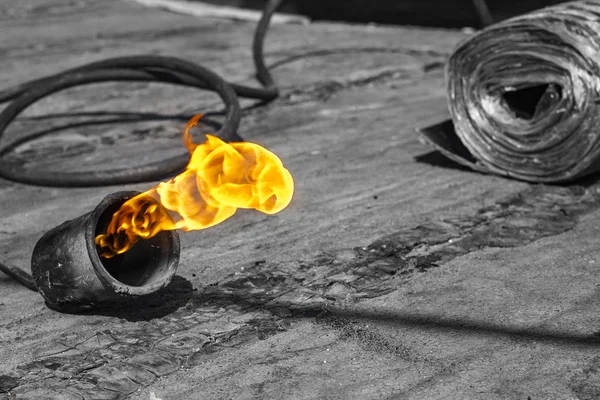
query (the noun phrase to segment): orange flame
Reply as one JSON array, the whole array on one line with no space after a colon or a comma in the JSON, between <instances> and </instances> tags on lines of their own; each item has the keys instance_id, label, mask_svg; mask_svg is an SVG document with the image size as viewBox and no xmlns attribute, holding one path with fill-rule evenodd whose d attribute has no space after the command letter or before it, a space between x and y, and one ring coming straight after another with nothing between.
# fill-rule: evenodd
<instances>
[{"instance_id":1,"label":"orange flame","mask_svg":"<svg viewBox=\"0 0 600 400\"><path fill-rule=\"evenodd\" d=\"M185 171L174 178L126 201L114 215L105 233L97 236L94 241L100 248L100 255L106 258L110 258L127 251L142 238L149 238L165 230L182 229L186 231L204 229L220 223L232 216L238 208L252 208L267 214L274 214L284 209L291 201L294 189L294 182L290 173L275 154L256 144L246 142L226 143L214 136L206 135L207 141L201 144L195 144L189 132L192 127L197 125L203 114L198 114L191 119L184 130L183 141L191 154L191 159Z\"/></svg>"}]
</instances>

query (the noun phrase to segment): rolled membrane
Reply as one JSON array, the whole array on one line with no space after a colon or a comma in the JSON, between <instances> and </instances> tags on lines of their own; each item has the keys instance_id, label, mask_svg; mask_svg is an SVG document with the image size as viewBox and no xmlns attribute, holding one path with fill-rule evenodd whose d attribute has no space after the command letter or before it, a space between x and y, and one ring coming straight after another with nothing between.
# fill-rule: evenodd
<instances>
[{"instance_id":1,"label":"rolled membrane","mask_svg":"<svg viewBox=\"0 0 600 400\"><path fill-rule=\"evenodd\" d=\"M475 170L494 173L534 182L555 182L568 181L600 170L600 106L599 102L600 78L600 1L576 1L546 8L490 26L459 44L449 59L446 72L449 107L452 120L421 130L422 134L448 157Z\"/></svg>"}]
</instances>

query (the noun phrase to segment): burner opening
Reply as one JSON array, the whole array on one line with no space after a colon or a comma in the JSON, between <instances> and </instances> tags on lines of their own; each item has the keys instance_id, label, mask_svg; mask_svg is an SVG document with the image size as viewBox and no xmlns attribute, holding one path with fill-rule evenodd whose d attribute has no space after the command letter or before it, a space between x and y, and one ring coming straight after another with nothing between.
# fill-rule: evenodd
<instances>
[{"instance_id":1,"label":"burner opening","mask_svg":"<svg viewBox=\"0 0 600 400\"><path fill-rule=\"evenodd\" d=\"M168 231L164 231L149 239L142 239L126 252L111 258L98 257L102 265L111 276L123 284L130 286L139 287L153 284L162 280L168 272L173 245L173 233ZM122 199L122 201L115 202L105 209L98 219L95 231L95 236L104 232L110 222L113 215L127 199Z\"/></svg>"}]
</instances>

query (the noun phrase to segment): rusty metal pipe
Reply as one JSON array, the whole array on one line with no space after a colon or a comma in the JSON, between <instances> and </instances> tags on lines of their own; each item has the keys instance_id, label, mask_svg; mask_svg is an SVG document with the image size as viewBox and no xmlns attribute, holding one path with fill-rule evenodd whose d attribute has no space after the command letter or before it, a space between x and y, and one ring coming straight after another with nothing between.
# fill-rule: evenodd
<instances>
[{"instance_id":1,"label":"rusty metal pipe","mask_svg":"<svg viewBox=\"0 0 600 400\"><path fill-rule=\"evenodd\" d=\"M152 238L140 240L130 251L108 259L99 256L94 240L97 234L104 232L113 215L125 201L140 193L135 191L124 191L114 193L104 198L93 211L74 219L67 221L44 234L34 248L31 266L33 278L36 286L49 307L61 311L81 311L98 306L106 302L153 293L167 285L175 273L178 265L180 246L179 237L177 231L164 231Z\"/></svg>"}]
</instances>

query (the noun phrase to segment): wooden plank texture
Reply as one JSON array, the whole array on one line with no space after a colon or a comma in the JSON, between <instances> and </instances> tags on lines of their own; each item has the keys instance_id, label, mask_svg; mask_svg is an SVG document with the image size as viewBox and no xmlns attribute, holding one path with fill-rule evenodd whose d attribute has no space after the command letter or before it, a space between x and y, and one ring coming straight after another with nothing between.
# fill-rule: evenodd
<instances>
[{"instance_id":1,"label":"wooden plank texture","mask_svg":"<svg viewBox=\"0 0 600 400\"><path fill-rule=\"evenodd\" d=\"M283 96L269 105L246 109L240 133L245 139L262 144L279 155L295 177L296 193L290 207L274 217L242 210L225 223L205 231L182 233L181 263L172 285L141 302L131 302L83 315L61 314L47 309L41 297L0 275L0 399L141 399L302 398L311 399L456 398L595 398L600 390L597 311L599 188L594 179L567 187L534 185L466 171L434 154L416 139L415 128L447 117L443 70L445 59L464 33L443 30L316 23L307 26L276 25L267 38L267 57ZM249 44L254 24L191 17L143 7L130 1L4 0L1 5L0 86L7 86L94 60L113 56L148 53L179 56L209 66L233 82L254 84ZM130 118L119 122L73 127L17 149L11 157L28 158L24 167L62 171L134 165L184 152L179 138L186 120L197 112L220 111L221 105L214 94L167 85L118 83L87 86L59 93L33 106L9 131L3 141L10 142L29 132L84 120L92 112L99 118ZM0 257L4 261L27 269L34 243L48 229L91 210L105 195L120 189L147 189L152 183L87 189L41 188L0 180Z\"/></svg>"}]
</instances>

